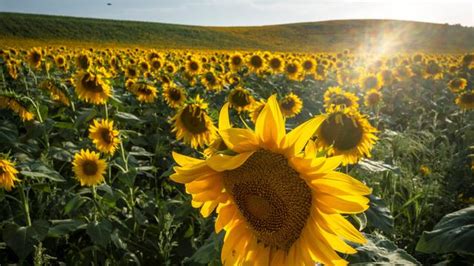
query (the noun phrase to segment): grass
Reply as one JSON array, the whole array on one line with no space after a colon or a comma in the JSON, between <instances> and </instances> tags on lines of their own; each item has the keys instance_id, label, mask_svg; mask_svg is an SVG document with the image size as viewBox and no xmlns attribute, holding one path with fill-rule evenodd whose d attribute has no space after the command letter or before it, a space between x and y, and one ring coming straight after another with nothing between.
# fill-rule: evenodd
<instances>
[{"instance_id":1,"label":"grass","mask_svg":"<svg viewBox=\"0 0 474 266\"><path fill-rule=\"evenodd\" d=\"M454 25L388 20L350 20L315 22L266 26L244 27L213 27L193 26L158 23L95 19L11 13L0 13L0 43L4 46L20 46L28 47L39 45L99 46L134 47L190 49L251 50L292 51L299 52L338 51L344 49L360 50L368 52L378 52L380 48L408 52L418 51L452 53L462 53L474 50L474 28Z\"/></svg>"}]
</instances>

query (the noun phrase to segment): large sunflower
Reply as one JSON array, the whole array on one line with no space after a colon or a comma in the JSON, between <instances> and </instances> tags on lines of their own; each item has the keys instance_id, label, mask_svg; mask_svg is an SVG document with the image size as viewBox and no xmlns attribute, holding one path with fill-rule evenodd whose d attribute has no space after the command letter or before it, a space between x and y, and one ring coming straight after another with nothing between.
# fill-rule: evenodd
<instances>
[{"instance_id":1,"label":"large sunflower","mask_svg":"<svg viewBox=\"0 0 474 266\"><path fill-rule=\"evenodd\" d=\"M217 130L214 125L206 110L208 105L198 95L194 102L184 105L173 118L174 124L172 132L176 132L176 138L179 140L183 139L185 143L190 144L192 148L201 147L210 143L216 135Z\"/></svg>"},{"instance_id":2,"label":"large sunflower","mask_svg":"<svg viewBox=\"0 0 474 266\"><path fill-rule=\"evenodd\" d=\"M467 91L458 95L456 99L455 98L455 102L461 109L468 110L474 109L474 91Z\"/></svg>"},{"instance_id":3,"label":"large sunflower","mask_svg":"<svg viewBox=\"0 0 474 266\"><path fill-rule=\"evenodd\" d=\"M239 113L243 111L246 111L250 109L254 101L253 97L249 91L243 88L239 87L237 87L230 92L228 96L228 100L230 104L230 106L237 110Z\"/></svg>"},{"instance_id":4,"label":"large sunflower","mask_svg":"<svg viewBox=\"0 0 474 266\"><path fill-rule=\"evenodd\" d=\"M102 75L89 72L85 71L81 71L76 75L75 82L75 89L79 99L96 105L105 104L111 95L111 89L108 83L104 79L103 81Z\"/></svg>"},{"instance_id":5,"label":"large sunflower","mask_svg":"<svg viewBox=\"0 0 474 266\"><path fill-rule=\"evenodd\" d=\"M120 142L119 135L119 131L114 128L113 121L105 120L98 121L96 118L90 126L89 131L89 136L100 152L107 153L111 155L115 152L117 147Z\"/></svg>"},{"instance_id":6,"label":"large sunflower","mask_svg":"<svg viewBox=\"0 0 474 266\"><path fill-rule=\"evenodd\" d=\"M12 188L15 187L15 182L17 182L20 180L15 176L19 173L18 172L15 168L13 163L6 159L0 159L0 188L3 188L8 191L11 191Z\"/></svg>"},{"instance_id":7,"label":"large sunflower","mask_svg":"<svg viewBox=\"0 0 474 266\"><path fill-rule=\"evenodd\" d=\"M369 157L371 156L370 152L376 140L378 139L374 134L377 130L370 125L369 121L356 110L347 108L333 108L329 113L325 115L325 119L321 126L316 133L317 138L315 142L316 146L319 150L327 150L327 154L331 156L336 155L342 155L342 161L343 165L352 164L357 163L359 159L365 156Z\"/></svg>"},{"instance_id":8,"label":"large sunflower","mask_svg":"<svg viewBox=\"0 0 474 266\"><path fill-rule=\"evenodd\" d=\"M336 86L337 87L329 87L324 94L324 105L327 111L328 110L336 106L356 109L356 111L359 107L359 103L358 105L359 98L355 95L353 93L347 92Z\"/></svg>"},{"instance_id":9,"label":"large sunflower","mask_svg":"<svg viewBox=\"0 0 474 266\"><path fill-rule=\"evenodd\" d=\"M303 103L301 99L295 94L291 92L283 97L280 101L279 103L280 109L284 117L290 118L295 116L301 112L303 105Z\"/></svg>"},{"instance_id":10,"label":"large sunflower","mask_svg":"<svg viewBox=\"0 0 474 266\"><path fill-rule=\"evenodd\" d=\"M30 67L35 68L39 68L41 65L42 60L43 56L42 54L43 54L41 50L36 48L32 48L28 53L26 57L26 61L27 61Z\"/></svg>"},{"instance_id":11,"label":"large sunflower","mask_svg":"<svg viewBox=\"0 0 474 266\"><path fill-rule=\"evenodd\" d=\"M81 184L81 186L92 186L100 184L104 181L104 174L106 170L107 166L106 160L100 159L100 154L93 151L85 150L81 149L81 151L75 154L73 162L73 170L75 174L76 178Z\"/></svg>"},{"instance_id":12,"label":"large sunflower","mask_svg":"<svg viewBox=\"0 0 474 266\"><path fill-rule=\"evenodd\" d=\"M201 214L207 218L216 208L218 213L215 225L215 232L226 231L221 256L222 264L229 265L253 264L258 265L312 265L316 262L327 264L347 264L335 251L343 253L356 253L354 249L344 242L344 239L358 243L366 243L363 235L352 226L341 214L346 213L359 213L368 209L368 200L364 195L370 194L370 189L360 182L345 174L335 171L341 161L341 157L317 158L314 145L308 141L325 118L320 116L307 121L287 134L285 128L284 120L275 96L271 96L258 118L254 131L250 129L228 128L219 132L232 155L218 154L204 160L197 159L174 153L173 156L178 165L171 179L177 182L186 184L186 191L192 195L192 203L194 207L201 208ZM306 144L306 151L302 152Z\"/></svg>"},{"instance_id":13,"label":"large sunflower","mask_svg":"<svg viewBox=\"0 0 474 266\"><path fill-rule=\"evenodd\" d=\"M164 97L166 103L172 108L177 108L183 105L186 99L186 94L185 90L181 87L179 87L173 83L169 83L171 84L164 84L163 87L163 99Z\"/></svg>"}]
</instances>

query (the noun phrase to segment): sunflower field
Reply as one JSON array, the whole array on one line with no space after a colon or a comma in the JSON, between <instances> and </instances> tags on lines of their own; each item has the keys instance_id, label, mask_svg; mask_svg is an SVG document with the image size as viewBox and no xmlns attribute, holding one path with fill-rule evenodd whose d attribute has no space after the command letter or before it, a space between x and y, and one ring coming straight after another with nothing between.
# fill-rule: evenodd
<instances>
[{"instance_id":1,"label":"sunflower field","mask_svg":"<svg viewBox=\"0 0 474 266\"><path fill-rule=\"evenodd\" d=\"M220 51L55 47L31 48L3 47L0 53L0 264L41 265L244 265L335 265L376 263L399 264L424 264L447 263L457 265L474 263L474 54L428 54L424 53L377 55L357 53L347 50L336 53L286 53L262 51Z\"/></svg>"}]
</instances>

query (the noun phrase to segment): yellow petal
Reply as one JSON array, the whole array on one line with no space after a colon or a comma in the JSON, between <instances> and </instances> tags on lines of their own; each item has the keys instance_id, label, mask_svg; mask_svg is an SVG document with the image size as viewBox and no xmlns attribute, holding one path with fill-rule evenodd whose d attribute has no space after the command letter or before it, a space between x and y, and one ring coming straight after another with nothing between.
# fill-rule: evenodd
<instances>
[{"instance_id":1,"label":"yellow petal","mask_svg":"<svg viewBox=\"0 0 474 266\"><path fill-rule=\"evenodd\" d=\"M226 226L231 220L234 216L236 210L233 204L229 204L219 209L218 210L218 214L215 223L215 232L218 233L222 230L222 228Z\"/></svg>"},{"instance_id":2,"label":"yellow petal","mask_svg":"<svg viewBox=\"0 0 474 266\"><path fill-rule=\"evenodd\" d=\"M325 230L329 232L331 231L340 236L352 242L362 244L366 243L366 239L364 237L359 231L354 228L354 226L343 217L339 214L329 214L325 213L320 210L317 210L317 215L319 223Z\"/></svg>"},{"instance_id":3,"label":"yellow petal","mask_svg":"<svg viewBox=\"0 0 474 266\"><path fill-rule=\"evenodd\" d=\"M268 100L265 106L259 115L257 119L255 127L255 131L258 137L268 148L273 149L279 148L279 146L286 133L284 120L277 100L276 95L272 95Z\"/></svg>"},{"instance_id":4,"label":"yellow petal","mask_svg":"<svg viewBox=\"0 0 474 266\"><path fill-rule=\"evenodd\" d=\"M319 115L311 119L300 125L287 134L285 140L285 146L289 148L292 154L297 154L302 151L302 150L306 144L314 134L315 132L326 118L327 117L323 115Z\"/></svg>"},{"instance_id":5,"label":"yellow petal","mask_svg":"<svg viewBox=\"0 0 474 266\"><path fill-rule=\"evenodd\" d=\"M224 130L232 127L231 126L229 119L229 110L228 112L229 103L227 102L222 106L219 116L218 128L220 132L220 130Z\"/></svg>"},{"instance_id":6,"label":"yellow petal","mask_svg":"<svg viewBox=\"0 0 474 266\"><path fill-rule=\"evenodd\" d=\"M216 201L207 201L209 202L205 202L201 208L201 210L200 212L202 216L206 218L207 217L212 213L218 204L218 202Z\"/></svg>"},{"instance_id":7,"label":"yellow petal","mask_svg":"<svg viewBox=\"0 0 474 266\"><path fill-rule=\"evenodd\" d=\"M258 146L259 143L257 138L253 131L246 129L234 128L230 128L225 130L220 130L219 133L224 141L228 148L238 153L255 150Z\"/></svg>"},{"instance_id":8,"label":"yellow petal","mask_svg":"<svg viewBox=\"0 0 474 266\"><path fill-rule=\"evenodd\" d=\"M172 152L172 155L174 159L178 165L183 166L190 164L196 164L204 161L191 157L187 156L174 152Z\"/></svg>"},{"instance_id":9,"label":"yellow petal","mask_svg":"<svg viewBox=\"0 0 474 266\"><path fill-rule=\"evenodd\" d=\"M311 181L311 184L319 191L329 194L343 194L364 195L368 195L371 193L371 189L361 182L345 174L338 172L334 171L325 175L320 178L315 179Z\"/></svg>"},{"instance_id":10,"label":"yellow petal","mask_svg":"<svg viewBox=\"0 0 474 266\"><path fill-rule=\"evenodd\" d=\"M214 170L220 172L228 170L232 170L237 168L243 164L254 152L253 151L251 152L247 152L232 156L222 154L218 154L211 157L207 160L206 161L207 165L213 169Z\"/></svg>"},{"instance_id":11,"label":"yellow petal","mask_svg":"<svg viewBox=\"0 0 474 266\"><path fill-rule=\"evenodd\" d=\"M335 211L339 213L359 213L364 211L368 209L368 204L369 200L365 197L357 195L332 195L324 193L317 193L316 198L317 203L318 201L318 206L326 208L326 209Z\"/></svg>"}]
</instances>

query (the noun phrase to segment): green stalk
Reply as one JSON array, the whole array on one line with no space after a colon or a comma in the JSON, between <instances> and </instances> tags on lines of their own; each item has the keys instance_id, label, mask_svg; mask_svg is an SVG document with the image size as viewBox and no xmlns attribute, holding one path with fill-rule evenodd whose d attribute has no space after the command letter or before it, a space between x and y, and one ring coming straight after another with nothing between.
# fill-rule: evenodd
<instances>
[{"instance_id":1,"label":"green stalk","mask_svg":"<svg viewBox=\"0 0 474 266\"><path fill-rule=\"evenodd\" d=\"M23 209L26 221L26 225L29 226L33 225L32 224L30 216L29 206L28 199L25 194L23 185L20 182L19 188L18 186L21 201L23 205Z\"/></svg>"}]
</instances>

